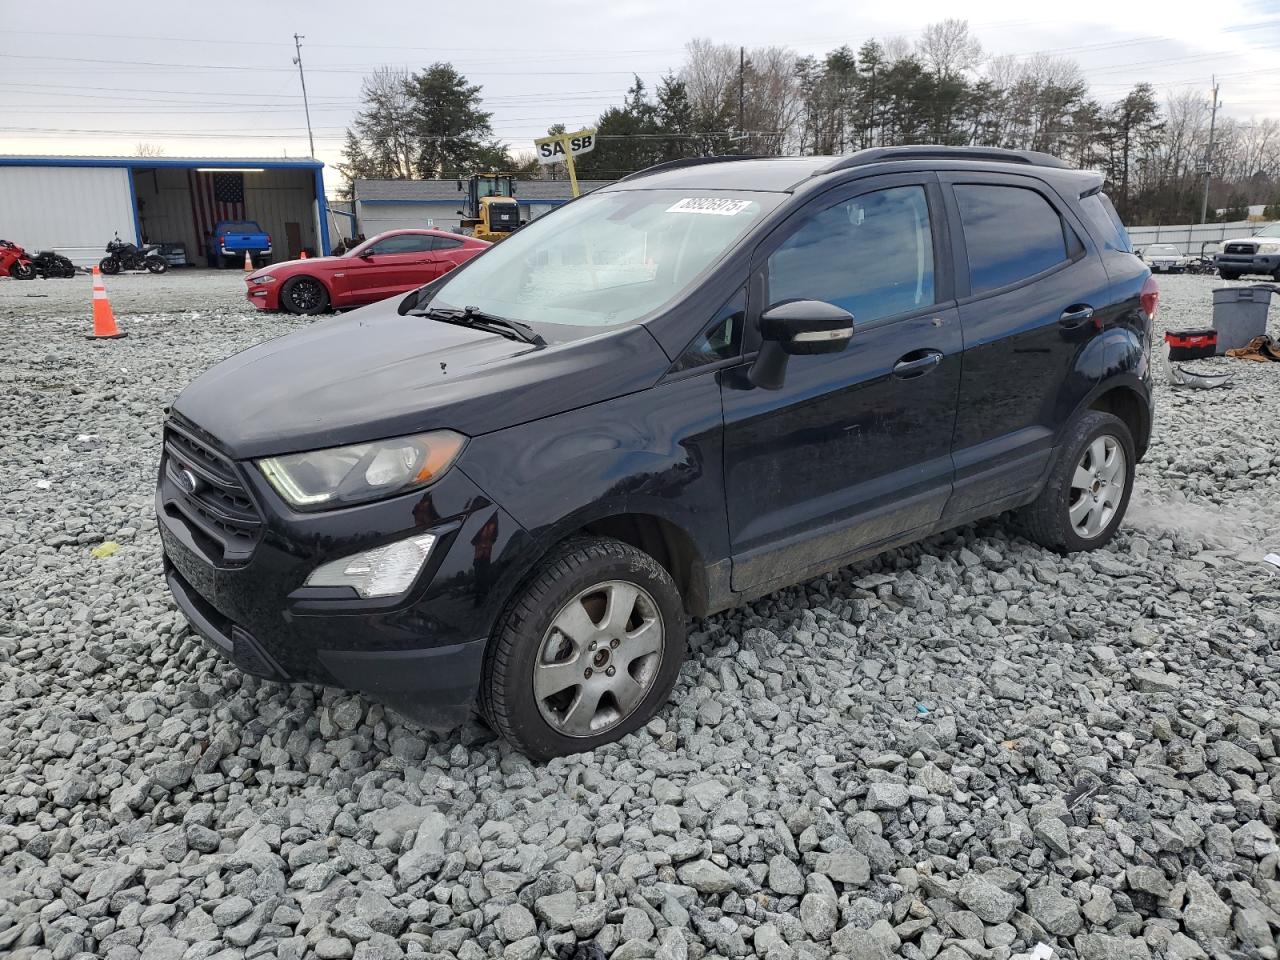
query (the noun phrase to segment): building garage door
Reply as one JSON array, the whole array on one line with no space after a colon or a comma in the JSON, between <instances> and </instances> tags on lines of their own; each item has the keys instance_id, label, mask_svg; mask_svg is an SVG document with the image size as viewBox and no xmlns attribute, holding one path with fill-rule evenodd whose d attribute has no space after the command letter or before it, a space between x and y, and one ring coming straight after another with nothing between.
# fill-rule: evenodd
<instances>
[{"instance_id":1,"label":"building garage door","mask_svg":"<svg viewBox=\"0 0 1280 960\"><path fill-rule=\"evenodd\" d=\"M121 167L0 166L0 237L20 244L31 252L52 248L82 265L96 263L104 254L104 247L117 231L125 241L136 242L136 233L129 169Z\"/></svg>"}]
</instances>

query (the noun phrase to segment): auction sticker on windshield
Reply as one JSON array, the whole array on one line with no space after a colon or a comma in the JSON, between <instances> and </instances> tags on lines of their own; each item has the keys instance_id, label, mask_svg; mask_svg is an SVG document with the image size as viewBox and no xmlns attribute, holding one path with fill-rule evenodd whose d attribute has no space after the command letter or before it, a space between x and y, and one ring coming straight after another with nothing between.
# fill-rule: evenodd
<instances>
[{"instance_id":1,"label":"auction sticker on windshield","mask_svg":"<svg viewBox=\"0 0 1280 960\"><path fill-rule=\"evenodd\" d=\"M740 213L751 205L752 201L739 199L696 197L690 197L679 200L665 211L669 213L686 213L730 216Z\"/></svg>"}]
</instances>

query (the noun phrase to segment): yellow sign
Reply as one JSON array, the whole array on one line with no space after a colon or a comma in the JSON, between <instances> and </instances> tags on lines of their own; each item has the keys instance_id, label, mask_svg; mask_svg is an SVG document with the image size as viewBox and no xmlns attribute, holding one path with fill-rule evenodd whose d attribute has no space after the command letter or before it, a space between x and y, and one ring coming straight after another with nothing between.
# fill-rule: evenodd
<instances>
[{"instance_id":1,"label":"yellow sign","mask_svg":"<svg viewBox=\"0 0 1280 960\"><path fill-rule=\"evenodd\" d=\"M535 140L536 158L539 163L545 165L560 162L565 164L570 177L572 193L575 198L580 195L576 174L575 157L594 150L596 142L596 129L583 129L575 132L553 135Z\"/></svg>"}]
</instances>

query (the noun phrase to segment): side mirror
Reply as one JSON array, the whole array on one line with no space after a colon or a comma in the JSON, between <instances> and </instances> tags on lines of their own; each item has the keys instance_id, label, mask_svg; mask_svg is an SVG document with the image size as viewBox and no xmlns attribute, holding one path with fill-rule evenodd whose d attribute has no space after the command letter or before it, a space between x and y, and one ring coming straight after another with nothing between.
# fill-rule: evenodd
<instances>
[{"instance_id":1,"label":"side mirror","mask_svg":"<svg viewBox=\"0 0 1280 960\"><path fill-rule=\"evenodd\" d=\"M835 353L845 349L854 334L854 318L850 313L830 303L812 300L792 300L773 305L760 316L759 326L763 344L748 374L751 384L766 389L780 389L783 383L789 356Z\"/></svg>"}]
</instances>

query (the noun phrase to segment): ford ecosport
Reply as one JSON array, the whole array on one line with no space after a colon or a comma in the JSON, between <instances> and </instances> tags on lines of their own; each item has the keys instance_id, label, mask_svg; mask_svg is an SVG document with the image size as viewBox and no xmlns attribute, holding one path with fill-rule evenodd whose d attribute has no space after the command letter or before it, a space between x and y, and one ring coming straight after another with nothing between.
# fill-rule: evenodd
<instances>
[{"instance_id":1,"label":"ford ecosport","mask_svg":"<svg viewBox=\"0 0 1280 960\"><path fill-rule=\"evenodd\" d=\"M180 393L167 420L156 501L170 590L196 630L244 671L275 680L335 685L430 708L442 724L478 705L494 729L532 756L585 751L637 728L666 703L685 653L687 617L707 615L878 552L987 516L1018 509L1029 537L1059 552L1099 548L1116 533L1151 432L1150 337L1158 292L1102 189L1102 178L1041 154L978 148L903 147L867 150L843 158L683 159L631 175L540 218L453 272L414 292L258 345L215 365Z\"/></svg>"}]
</instances>

